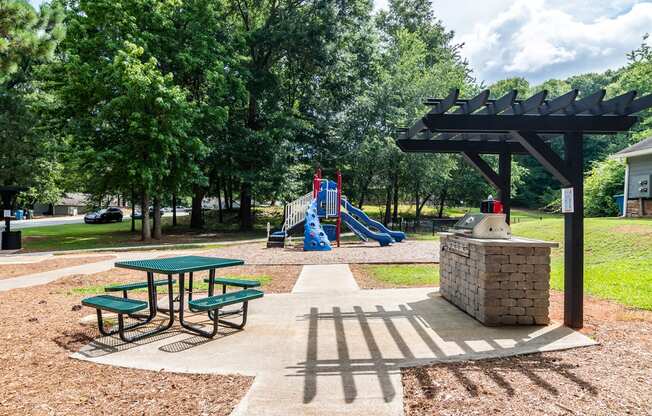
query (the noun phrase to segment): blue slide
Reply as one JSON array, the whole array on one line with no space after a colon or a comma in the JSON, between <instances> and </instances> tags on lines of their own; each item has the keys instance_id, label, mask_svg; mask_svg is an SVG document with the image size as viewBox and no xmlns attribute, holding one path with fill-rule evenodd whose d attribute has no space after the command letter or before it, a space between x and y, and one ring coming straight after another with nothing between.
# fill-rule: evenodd
<instances>
[{"instance_id":1,"label":"blue slide","mask_svg":"<svg viewBox=\"0 0 652 416\"><path fill-rule=\"evenodd\" d=\"M355 207L351 204L345 199L342 199L342 205L351 213L356 216L359 220L363 222L368 226L377 229L381 233L387 234L391 236L396 242L400 242L406 238L405 234L400 231L393 231L388 229L381 223L372 219L363 211Z\"/></svg>"},{"instance_id":2,"label":"blue slide","mask_svg":"<svg viewBox=\"0 0 652 416\"><path fill-rule=\"evenodd\" d=\"M387 246L394 242L394 239L389 235L385 233L377 233L371 230L362 224L349 214L345 211L341 212L341 217L344 222L354 233L360 237L365 240L368 238L370 238L379 242L381 246Z\"/></svg>"}]
</instances>

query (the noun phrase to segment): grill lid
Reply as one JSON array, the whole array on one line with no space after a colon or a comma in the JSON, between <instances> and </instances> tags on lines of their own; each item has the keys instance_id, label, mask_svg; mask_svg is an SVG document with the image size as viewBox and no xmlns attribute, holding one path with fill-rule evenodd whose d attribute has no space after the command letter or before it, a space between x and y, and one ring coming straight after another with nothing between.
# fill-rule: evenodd
<instances>
[{"instance_id":1,"label":"grill lid","mask_svg":"<svg viewBox=\"0 0 652 416\"><path fill-rule=\"evenodd\" d=\"M458 221L454 226L452 230L455 234L468 236L474 238L497 239L507 239L511 238L511 228L506 222L505 214L468 213Z\"/></svg>"}]
</instances>

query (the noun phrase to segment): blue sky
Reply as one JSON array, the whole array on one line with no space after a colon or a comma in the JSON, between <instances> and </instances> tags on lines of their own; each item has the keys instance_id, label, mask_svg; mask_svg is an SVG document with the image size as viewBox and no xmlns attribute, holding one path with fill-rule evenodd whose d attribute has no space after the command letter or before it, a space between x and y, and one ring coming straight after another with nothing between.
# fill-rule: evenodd
<instances>
[{"instance_id":1,"label":"blue sky","mask_svg":"<svg viewBox=\"0 0 652 416\"><path fill-rule=\"evenodd\" d=\"M522 76L534 84L550 78L565 78L574 74L617 68L626 63L626 54L639 46L645 33L652 32L652 0L433 0L435 14L447 28L454 31L456 42L464 43L463 55L470 63L478 80L489 83L512 76ZM377 8L385 8L388 0L374 0ZM44 0L29 0L35 6Z\"/></svg>"}]
</instances>

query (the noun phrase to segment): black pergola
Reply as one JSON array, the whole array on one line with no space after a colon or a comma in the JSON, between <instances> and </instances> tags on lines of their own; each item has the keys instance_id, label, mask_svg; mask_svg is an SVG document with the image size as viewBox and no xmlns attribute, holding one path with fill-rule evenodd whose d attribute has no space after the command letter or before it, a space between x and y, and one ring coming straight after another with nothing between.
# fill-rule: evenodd
<instances>
[{"instance_id":1,"label":"black pergola","mask_svg":"<svg viewBox=\"0 0 652 416\"><path fill-rule=\"evenodd\" d=\"M573 188L573 212L565 214L564 272L565 296L564 317L565 325L575 328L583 327L583 141L586 134L614 134L629 130L639 119L632 114L652 107L652 94L636 99L637 93L632 91L604 101L606 91L602 90L577 100L578 90L573 90L555 99L547 100L547 91L542 91L524 100L517 100L517 91L512 91L497 100L489 99L490 91L486 90L471 99L459 99L459 89L454 89L445 99L427 99L425 104L431 106L431 110L409 128L400 129L397 144L404 152L423 153L460 153L468 163L475 167L498 192L499 198L504 204L508 222L510 214L511 159L513 154L530 154L566 188ZM563 135L564 148L563 157L553 150L548 142ZM499 160L497 173L482 157L482 153L498 155Z\"/></svg>"}]
</instances>

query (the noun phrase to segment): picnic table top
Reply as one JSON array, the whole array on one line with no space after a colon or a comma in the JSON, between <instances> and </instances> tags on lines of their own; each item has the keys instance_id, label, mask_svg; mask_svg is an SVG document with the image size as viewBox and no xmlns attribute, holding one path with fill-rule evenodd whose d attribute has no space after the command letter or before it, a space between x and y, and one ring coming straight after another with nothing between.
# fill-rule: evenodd
<instances>
[{"instance_id":1,"label":"picnic table top","mask_svg":"<svg viewBox=\"0 0 652 416\"><path fill-rule=\"evenodd\" d=\"M115 267L165 274L173 274L207 270L226 267L244 265L244 260L197 256L182 256L156 259L115 262Z\"/></svg>"}]
</instances>

